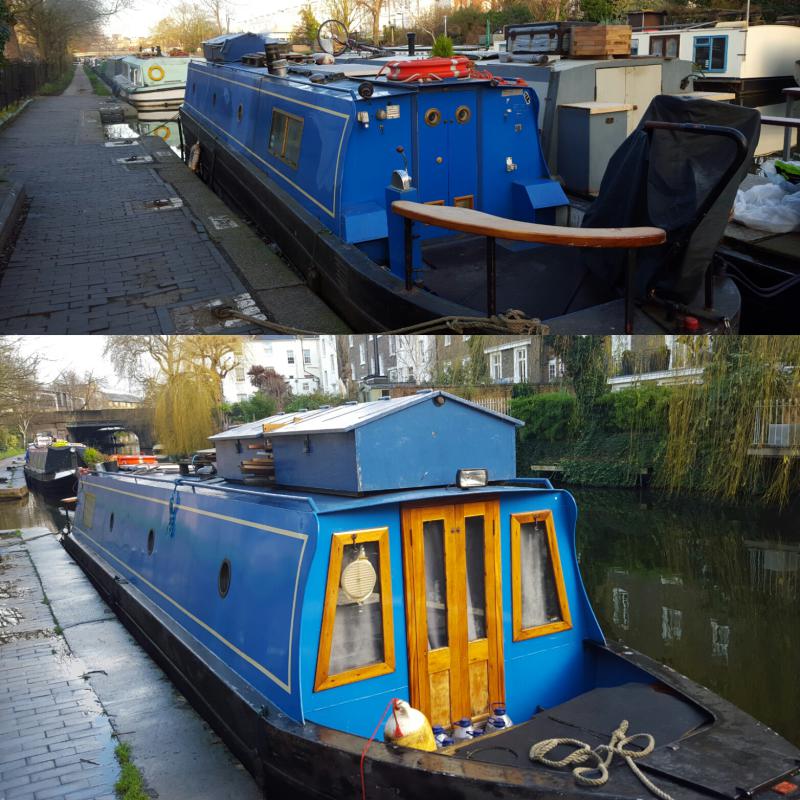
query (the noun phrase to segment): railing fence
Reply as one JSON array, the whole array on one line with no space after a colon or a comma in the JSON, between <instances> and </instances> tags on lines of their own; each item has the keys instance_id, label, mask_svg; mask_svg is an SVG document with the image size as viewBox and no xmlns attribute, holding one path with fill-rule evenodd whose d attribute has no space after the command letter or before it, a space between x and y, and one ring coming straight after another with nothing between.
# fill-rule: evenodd
<instances>
[{"instance_id":1,"label":"railing fence","mask_svg":"<svg viewBox=\"0 0 800 800\"><path fill-rule=\"evenodd\" d=\"M789 399L785 400L776 400L760 404L756 409L753 442L753 447L800 447L800 399Z\"/></svg>"},{"instance_id":2,"label":"railing fence","mask_svg":"<svg viewBox=\"0 0 800 800\"><path fill-rule=\"evenodd\" d=\"M0 111L31 96L43 85L58 76L57 66L41 61L26 62L22 61L8 61L0 65Z\"/></svg>"}]
</instances>

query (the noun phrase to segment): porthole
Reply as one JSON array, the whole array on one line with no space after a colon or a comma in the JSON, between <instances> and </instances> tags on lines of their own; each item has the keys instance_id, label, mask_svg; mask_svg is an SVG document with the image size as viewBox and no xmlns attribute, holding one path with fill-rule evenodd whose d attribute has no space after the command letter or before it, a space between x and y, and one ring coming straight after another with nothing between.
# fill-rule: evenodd
<instances>
[{"instance_id":1,"label":"porthole","mask_svg":"<svg viewBox=\"0 0 800 800\"><path fill-rule=\"evenodd\" d=\"M216 93L213 93L212 96L212 107L215 107L216 103L217 97Z\"/></svg>"},{"instance_id":2,"label":"porthole","mask_svg":"<svg viewBox=\"0 0 800 800\"><path fill-rule=\"evenodd\" d=\"M148 555L152 555L154 550L155 538L154 530L150 529L148 533L147 542L147 551Z\"/></svg>"},{"instance_id":3,"label":"porthole","mask_svg":"<svg viewBox=\"0 0 800 800\"><path fill-rule=\"evenodd\" d=\"M196 82L193 82L192 85L192 93L195 94L196 92Z\"/></svg>"},{"instance_id":4,"label":"porthole","mask_svg":"<svg viewBox=\"0 0 800 800\"><path fill-rule=\"evenodd\" d=\"M432 127L438 125L441 120L441 112L435 108L431 108L426 111L424 118L426 124Z\"/></svg>"},{"instance_id":5,"label":"porthole","mask_svg":"<svg viewBox=\"0 0 800 800\"><path fill-rule=\"evenodd\" d=\"M466 124L471 118L471 109L463 104L456 109L455 116L457 123L462 124Z\"/></svg>"},{"instance_id":6,"label":"porthole","mask_svg":"<svg viewBox=\"0 0 800 800\"><path fill-rule=\"evenodd\" d=\"M226 558L221 565L218 577L218 590L221 597L224 598L227 596L230 586L231 580L231 566L229 561Z\"/></svg>"},{"instance_id":7,"label":"porthole","mask_svg":"<svg viewBox=\"0 0 800 800\"><path fill-rule=\"evenodd\" d=\"M241 122L243 117L243 105L239 103L237 110L237 118L238 122Z\"/></svg>"},{"instance_id":8,"label":"porthole","mask_svg":"<svg viewBox=\"0 0 800 800\"><path fill-rule=\"evenodd\" d=\"M109 532L112 532L113 530L115 518L113 511L110 515L109 522Z\"/></svg>"},{"instance_id":9,"label":"porthole","mask_svg":"<svg viewBox=\"0 0 800 800\"><path fill-rule=\"evenodd\" d=\"M437 396L433 398L433 402L436 406L440 407L444 405L446 401L445 397L441 395L437 395Z\"/></svg>"}]
</instances>

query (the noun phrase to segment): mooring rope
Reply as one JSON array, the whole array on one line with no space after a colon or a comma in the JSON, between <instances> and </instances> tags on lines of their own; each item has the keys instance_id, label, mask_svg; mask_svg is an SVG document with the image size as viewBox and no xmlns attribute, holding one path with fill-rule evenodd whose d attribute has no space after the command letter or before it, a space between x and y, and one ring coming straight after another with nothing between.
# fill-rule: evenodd
<instances>
[{"instance_id":1,"label":"mooring rope","mask_svg":"<svg viewBox=\"0 0 800 800\"><path fill-rule=\"evenodd\" d=\"M445 330L460 333L466 332L532 335L548 333L549 328L538 319L527 317L521 310L509 309L506 313L488 317L456 316L440 317L403 328L399 328L382 332L388 335L408 334L412 333L423 334L437 333ZM243 313L229 306L220 306L212 309L212 314L220 319L238 319L277 333L293 335L316 335L314 332L285 325L265 319L260 319Z\"/></svg>"},{"instance_id":2,"label":"mooring rope","mask_svg":"<svg viewBox=\"0 0 800 800\"><path fill-rule=\"evenodd\" d=\"M621 756L626 762L631 770L648 790L661 800L672 800L671 796L662 790L646 777L634 761L652 753L655 743L653 736L647 733L638 733L626 737L629 721L623 720L620 725L613 733L608 745L600 745L593 749L590 745L573 738L556 738L543 740L534 744L530 749L529 758L551 767L566 767L572 765L581 765L593 760L595 764L586 766L574 766L572 772L576 782L582 785L593 787L605 785L609 777L609 768L615 755ZM545 756L560 745L571 745L575 747L574 751L561 760L551 760ZM643 738L648 742L642 750L628 749L628 745L638 738ZM599 773L597 777L590 777L590 773Z\"/></svg>"}]
</instances>

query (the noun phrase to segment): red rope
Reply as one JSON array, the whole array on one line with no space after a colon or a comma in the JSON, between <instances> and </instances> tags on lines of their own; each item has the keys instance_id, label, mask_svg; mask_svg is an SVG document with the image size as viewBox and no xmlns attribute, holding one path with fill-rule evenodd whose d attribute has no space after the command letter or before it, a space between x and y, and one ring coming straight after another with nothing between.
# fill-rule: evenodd
<instances>
[{"instance_id":1,"label":"red rope","mask_svg":"<svg viewBox=\"0 0 800 800\"><path fill-rule=\"evenodd\" d=\"M387 704L371 736L364 747L362 751L360 763L360 771L362 795L362 800L366 800L366 793L364 767L365 759L372 742L375 738L381 725L382 725L388 711L394 704L397 698L391 698ZM395 712L393 712L395 716L396 734L398 738L401 733Z\"/></svg>"}]
</instances>

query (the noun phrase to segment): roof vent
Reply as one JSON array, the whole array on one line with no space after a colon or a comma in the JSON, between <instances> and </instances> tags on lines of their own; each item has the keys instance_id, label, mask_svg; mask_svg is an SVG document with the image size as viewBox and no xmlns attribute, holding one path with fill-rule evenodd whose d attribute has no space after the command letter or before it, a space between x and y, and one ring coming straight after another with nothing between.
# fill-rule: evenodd
<instances>
[{"instance_id":1,"label":"roof vent","mask_svg":"<svg viewBox=\"0 0 800 800\"><path fill-rule=\"evenodd\" d=\"M432 392L433 390L429 388L422 388L424 389L420 389L416 390L415 394L426 394Z\"/></svg>"}]
</instances>

